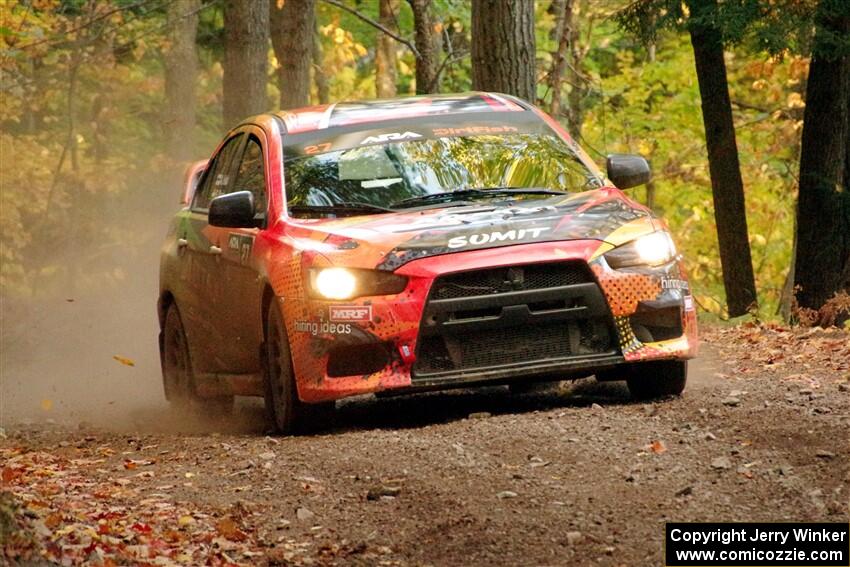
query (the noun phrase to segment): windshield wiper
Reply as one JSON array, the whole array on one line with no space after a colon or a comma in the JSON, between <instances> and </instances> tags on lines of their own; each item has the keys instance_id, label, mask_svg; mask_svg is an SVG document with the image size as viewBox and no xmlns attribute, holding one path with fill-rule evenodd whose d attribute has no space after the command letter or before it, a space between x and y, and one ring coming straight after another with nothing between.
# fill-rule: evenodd
<instances>
[{"instance_id":1,"label":"windshield wiper","mask_svg":"<svg viewBox=\"0 0 850 567\"><path fill-rule=\"evenodd\" d=\"M289 207L289 211L296 212L336 213L341 212L361 213L374 214L390 212L396 212L391 209L367 203L357 202L342 202L329 205L293 205Z\"/></svg>"},{"instance_id":2,"label":"windshield wiper","mask_svg":"<svg viewBox=\"0 0 850 567\"><path fill-rule=\"evenodd\" d=\"M408 198L390 205L392 209L401 208L438 203L451 202L462 200L503 196L524 195L563 195L568 193L561 191L533 188L496 187L498 188L486 189L472 188L455 190L443 193L437 193Z\"/></svg>"}]
</instances>

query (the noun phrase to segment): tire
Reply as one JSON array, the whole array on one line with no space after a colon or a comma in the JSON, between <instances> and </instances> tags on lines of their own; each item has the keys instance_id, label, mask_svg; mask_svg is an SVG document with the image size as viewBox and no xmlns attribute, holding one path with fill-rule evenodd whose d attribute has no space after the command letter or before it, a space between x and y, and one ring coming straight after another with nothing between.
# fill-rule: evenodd
<instances>
[{"instance_id":1,"label":"tire","mask_svg":"<svg viewBox=\"0 0 850 567\"><path fill-rule=\"evenodd\" d=\"M163 385L166 398L175 410L182 412L196 413L205 417L219 417L229 415L232 411L235 400L232 396L209 398L200 398L197 394L196 386L189 353L188 342L177 306L172 304L167 311L163 331L162 363Z\"/></svg>"},{"instance_id":2,"label":"tire","mask_svg":"<svg viewBox=\"0 0 850 567\"><path fill-rule=\"evenodd\" d=\"M163 328L162 372L165 397L173 407L180 409L189 409L196 397L194 380L186 335L178 309L175 305L170 305L167 311Z\"/></svg>"},{"instance_id":3,"label":"tire","mask_svg":"<svg viewBox=\"0 0 850 567\"><path fill-rule=\"evenodd\" d=\"M264 370L265 406L270 421L277 432L284 434L291 433L298 424L303 409L298 397L288 338L282 316L278 307L273 300L267 313Z\"/></svg>"},{"instance_id":4,"label":"tire","mask_svg":"<svg viewBox=\"0 0 850 567\"><path fill-rule=\"evenodd\" d=\"M632 398L639 401L650 400L670 396L679 396L685 388L687 379L687 361L666 360L664 361L652 361L635 364L628 374L627 380L628 388Z\"/></svg>"}]
</instances>

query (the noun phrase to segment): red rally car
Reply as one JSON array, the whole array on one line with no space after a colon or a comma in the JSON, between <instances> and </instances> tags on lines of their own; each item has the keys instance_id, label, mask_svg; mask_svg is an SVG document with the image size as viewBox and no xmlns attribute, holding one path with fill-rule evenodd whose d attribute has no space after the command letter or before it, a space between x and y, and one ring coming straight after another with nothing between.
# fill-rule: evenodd
<instances>
[{"instance_id":1,"label":"red rally car","mask_svg":"<svg viewBox=\"0 0 850 567\"><path fill-rule=\"evenodd\" d=\"M262 395L278 430L289 431L310 405L377 391L399 393L461 386L504 384L521 387L535 381L595 376L601 380L627 380L632 396L641 399L681 393L686 383L687 361L698 353L696 311L683 266L665 223L620 191L649 181L649 165L639 156L609 155L606 176L553 119L524 101L501 94L476 93L336 104L252 117L230 131L209 160L188 169L183 208L174 218L162 251L158 308L165 393L170 402L230 406L235 395Z\"/></svg>"}]
</instances>

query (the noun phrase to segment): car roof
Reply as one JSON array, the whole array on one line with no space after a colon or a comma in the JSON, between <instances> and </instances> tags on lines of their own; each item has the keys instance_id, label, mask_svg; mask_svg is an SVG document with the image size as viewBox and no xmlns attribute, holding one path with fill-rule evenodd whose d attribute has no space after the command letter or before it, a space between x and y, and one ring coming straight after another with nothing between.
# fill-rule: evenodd
<instances>
[{"instance_id":1,"label":"car roof","mask_svg":"<svg viewBox=\"0 0 850 567\"><path fill-rule=\"evenodd\" d=\"M458 94L422 95L389 99L343 102L332 104L307 107L273 113L283 121L289 134L308 132L363 123L371 123L397 119L457 114L505 112L518 112L531 110L531 106L516 97L497 93L474 92Z\"/></svg>"}]
</instances>

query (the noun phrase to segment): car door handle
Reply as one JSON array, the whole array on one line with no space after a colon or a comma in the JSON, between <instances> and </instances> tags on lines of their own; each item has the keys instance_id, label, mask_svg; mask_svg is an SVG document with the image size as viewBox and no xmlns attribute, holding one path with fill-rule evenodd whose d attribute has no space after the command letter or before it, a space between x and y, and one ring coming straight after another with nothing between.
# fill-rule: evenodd
<instances>
[{"instance_id":1,"label":"car door handle","mask_svg":"<svg viewBox=\"0 0 850 567\"><path fill-rule=\"evenodd\" d=\"M212 245L209 249L210 253L214 255L219 255L222 253L222 249L218 246Z\"/></svg>"},{"instance_id":2,"label":"car door handle","mask_svg":"<svg viewBox=\"0 0 850 567\"><path fill-rule=\"evenodd\" d=\"M177 244L178 248L182 248L187 246L188 244L188 240L184 238L178 238L177 240Z\"/></svg>"}]
</instances>

